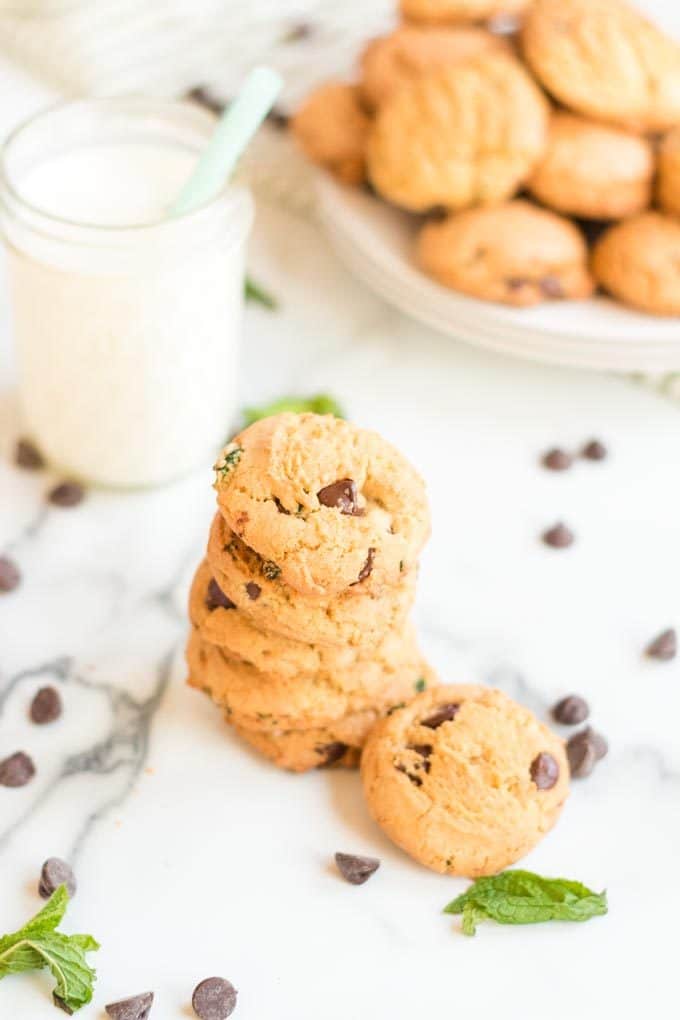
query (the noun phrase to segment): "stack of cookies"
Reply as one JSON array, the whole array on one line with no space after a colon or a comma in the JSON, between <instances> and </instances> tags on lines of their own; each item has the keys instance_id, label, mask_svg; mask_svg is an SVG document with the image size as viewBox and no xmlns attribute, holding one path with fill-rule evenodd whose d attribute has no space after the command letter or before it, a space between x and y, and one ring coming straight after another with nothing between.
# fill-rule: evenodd
<instances>
[{"instance_id":1,"label":"stack of cookies","mask_svg":"<svg viewBox=\"0 0 680 1020\"><path fill-rule=\"evenodd\" d=\"M206 557L196 572L190 595L191 633L188 644L189 684L207 693L241 736L280 767L300 771L330 765L356 766L364 741L375 722L425 689L430 677L408 618L414 598L418 556L430 532L429 513L423 481L402 455L380 436L332 416L286 413L257 421L226 446L216 466L217 513L212 523Z\"/></svg>"},{"instance_id":2,"label":"stack of cookies","mask_svg":"<svg viewBox=\"0 0 680 1020\"><path fill-rule=\"evenodd\" d=\"M477 298L516 306L589 297L598 285L619 301L655 315L680 315L680 45L624 0L401 0L402 23L394 32L371 41L362 53L356 82L324 84L307 99L293 120L293 132L308 157L348 184L367 185L386 202L425 219L414 223L416 235L414 258L422 269L445 286Z\"/></svg>"}]
</instances>

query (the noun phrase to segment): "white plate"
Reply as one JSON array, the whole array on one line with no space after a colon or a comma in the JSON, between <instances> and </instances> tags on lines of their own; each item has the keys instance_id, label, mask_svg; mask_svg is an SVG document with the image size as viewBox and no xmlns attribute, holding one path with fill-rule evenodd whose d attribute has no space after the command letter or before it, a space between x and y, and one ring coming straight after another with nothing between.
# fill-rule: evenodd
<instances>
[{"instance_id":1,"label":"white plate","mask_svg":"<svg viewBox=\"0 0 680 1020\"><path fill-rule=\"evenodd\" d=\"M498 304L478 301L442 287L422 273L414 264L412 254L419 220L389 206L361 190L344 187L325 174L316 175L320 211L332 243L345 264L373 290L411 317L454 337L479 346L530 359L569 366L625 372L659 372L680 370L680 318L659 318L635 312L600 296L584 302L550 302L528 309L517 309Z\"/></svg>"}]
</instances>

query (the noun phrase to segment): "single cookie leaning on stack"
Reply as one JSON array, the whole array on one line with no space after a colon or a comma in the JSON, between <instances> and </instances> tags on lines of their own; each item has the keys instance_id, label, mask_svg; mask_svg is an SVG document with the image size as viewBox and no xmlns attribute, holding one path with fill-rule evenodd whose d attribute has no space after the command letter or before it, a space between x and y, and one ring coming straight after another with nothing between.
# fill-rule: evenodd
<instances>
[{"instance_id":1,"label":"single cookie leaning on stack","mask_svg":"<svg viewBox=\"0 0 680 1020\"><path fill-rule=\"evenodd\" d=\"M476 204L492 204L508 199L529 176L546 148L549 107L542 93L518 61L506 55L486 55L444 68L406 85L379 111L368 138L367 161L369 176L377 191L387 200L414 212L423 212L439 205L454 211Z\"/></svg>"},{"instance_id":2,"label":"single cookie leaning on stack","mask_svg":"<svg viewBox=\"0 0 680 1020\"><path fill-rule=\"evenodd\" d=\"M609 292L623 302L641 310L658 315L680 315L680 222L677 218L650 211L626 220L610 228L598 241L593 252L592 263L595 279Z\"/></svg>"},{"instance_id":3,"label":"single cookie leaning on stack","mask_svg":"<svg viewBox=\"0 0 680 1020\"><path fill-rule=\"evenodd\" d=\"M361 104L360 92L357 86L343 83L330 83L320 87L311 94L292 120L292 130L300 145L310 160L326 168L345 184L360 184L365 178L365 151L370 121Z\"/></svg>"},{"instance_id":4,"label":"single cookie leaning on stack","mask_svg":"<svg viewBox=\"0 0 680 1020\"><path fill-rule=\"evenodd\" d=\"M366 743L361 762L362 780L370 811L389 837L410 855L434 871L472 877L494 874L514 863L536 845L556 822L568 793L569 770L563 742L535 719L533 714L496 689L457 685L432 688L376 725Z\"/></svg>"},{"instance_id":5,"label":"single cookie leaning on stack","mask_svg":"<svg viewBox=\"0 0 680 1020\"><path fill-rule=\"evenodd\" d=\"M253 424L225 448L215 468L219 510L212 523L206 559L196 572L188 603L192 629L187 648L190 685L207 693L241 736L279 766L296 771L329 765L355 765L363 742L375 721L412 698L431 678L407 619L414 597L418 555L429 533L429 512L422 481L408 462L382 438L332 416L282 414Z\"/></svg>"}]
</instances>

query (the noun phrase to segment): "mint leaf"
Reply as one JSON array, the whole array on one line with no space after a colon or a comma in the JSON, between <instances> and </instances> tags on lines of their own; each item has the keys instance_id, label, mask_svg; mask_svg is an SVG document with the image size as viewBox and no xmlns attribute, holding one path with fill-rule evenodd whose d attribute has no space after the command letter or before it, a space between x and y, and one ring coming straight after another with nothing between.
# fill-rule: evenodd
<instances>
[{"instance_id":1,"label":"mint leaf","mask_svg":"<svg viewBox=\"0 0 680 1020\"><path fill-rule=\"evenodd\" d=\"M300 413L311 412L322 415L331 414L339 418L345 418L343 410L334 398L326 394L318 394L308 398L291 396L281 398L268 404L247 408L243 411L245 424L249 425L260 419L284 412Z\"/></svg>"},{"instance_id":2,"label":"mint leaf","mask_svg":"<svg viewBox=\"0 0 680 1020\"><path fill-rule=\"evenodd\" d=\"M250 301L258 303L272 312L277 309L278 303L275 297L250 277L246 276L244 291L246 301Z\"/></svg>"},{"instance_id":3,"label":"mint leaf","mask_svg":"<svg viewBox=\"0 0 680 1020\"><path fill-rule=\"evenodd\" d=\"M61 885L53 894L43 909L18 931L0 938L0 980L9 974L49 968L55 980L54 994L73 1013L91 1000L96 973L87 962L85 954L96 950L100 947L91 935L66 935L55 930L63 917L68 903L68 895L65 885Z\"/></svg>"},{"instance_id":4,"label":"mint leaf","mask_svg":"<svg viewBox=\"0 0 680 1020\"><path fill-rule=\"evenodd\" d=\"M517 869L504 872L498 875L478 879L468 890L445 907L444 913L463 914L463 932L468 935L474 934L477 919L488 918L502 924L521 924L540 923L552 920L583 921L608 912L606 892L596 893L579 882L558 878L547 878L534 873Z\"/></svg>"}]
</instances>

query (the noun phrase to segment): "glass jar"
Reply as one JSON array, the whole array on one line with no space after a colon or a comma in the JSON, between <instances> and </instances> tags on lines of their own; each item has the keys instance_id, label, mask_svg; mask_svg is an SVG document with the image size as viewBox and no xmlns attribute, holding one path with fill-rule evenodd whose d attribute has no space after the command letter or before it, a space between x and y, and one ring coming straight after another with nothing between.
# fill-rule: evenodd
<instances>
[{"instance_id":1,"label":"glass jar","mask_svg":"<svg viewBox=\"0 0 680 1020\"><path fill-rule=\"evenodd\" d=\"M214 118L192 104L128 98L80 101L61 105L33 118L8 137L0 158L0 215L8 253L10 293L20 376L20 396L28 430L51 462L84 480L119 486L157 485L179 476L207 460L226 437L235 415L235 397L243 299L245 246L253 218L253 202L246 189L228 186L203 208L171 219L166 213L190 173L214 125Z\"/></svg>"}]
</instances>

